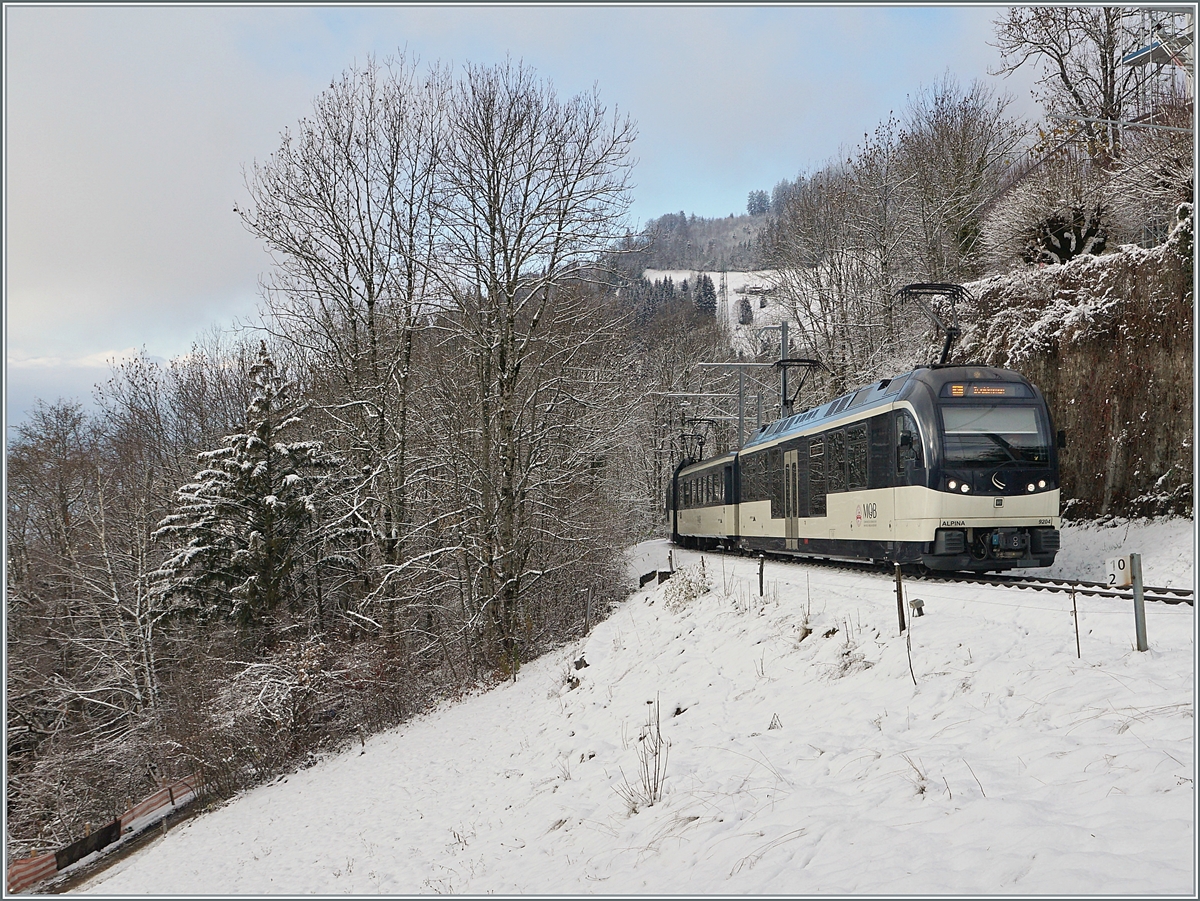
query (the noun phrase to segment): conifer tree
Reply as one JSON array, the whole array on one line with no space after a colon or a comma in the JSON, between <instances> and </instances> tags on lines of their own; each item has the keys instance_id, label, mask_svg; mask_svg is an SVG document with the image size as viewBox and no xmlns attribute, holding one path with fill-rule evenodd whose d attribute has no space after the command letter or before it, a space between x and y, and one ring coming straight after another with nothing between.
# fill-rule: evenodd
<instances>
[{"instance_id":1,"label":"conifer tree","mask_svg":"<svg viewBox=\"0 0 1200 901\"><path fill-rule=\"evenodd\" d=\"M717 298L715 286L711 278L706 274L700 274L696 280L694 290L694 301L699 311L710 316L716 316Z\"/></svg>"},{"instance_id":2,"label":"conifer tree","mask_svg":"<svg viewBox=\"0 0 1200 901\"><path fill-rule=\"evenodd\" d=\"M203 469L177 492L176 511L160 521L154 538L174 540L178 548L158 573L158 590L181 610L231 618L244 628L262 624L283 602L294 608L300 599L296 577L303 555L305 542L317 511L314 497L322 472L334 464L318 442L286 440L300 428L306 408L292 400L293 385L278 372L263 343L250 374L253 398L247 409L244 431L224 437L221 447L197 455Z\"/></svg>"}]
</instances>

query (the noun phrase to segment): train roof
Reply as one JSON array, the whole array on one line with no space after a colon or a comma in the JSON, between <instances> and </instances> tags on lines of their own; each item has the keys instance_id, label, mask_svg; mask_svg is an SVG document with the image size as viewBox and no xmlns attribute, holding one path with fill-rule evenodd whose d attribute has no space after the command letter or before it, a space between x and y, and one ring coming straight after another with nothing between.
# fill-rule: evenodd
<instances>
[{"instance_id":1,"label":"train roof","mask_svg":"<svg viewBox=\"0 0 1200 901\"><path fill-rule=\"evenodd\" d=\"M828 402L765 425L742 446L742 452L789 435L811 431L815 426L851 418L857 419L872 408L890 404L911 392L910 386L918 383L925 384L937 393L946 382L963 380L980 381L1027 381L1019 373L995 367L972 365L922 367L860 387Z\"/></svg>"}]
</instances>

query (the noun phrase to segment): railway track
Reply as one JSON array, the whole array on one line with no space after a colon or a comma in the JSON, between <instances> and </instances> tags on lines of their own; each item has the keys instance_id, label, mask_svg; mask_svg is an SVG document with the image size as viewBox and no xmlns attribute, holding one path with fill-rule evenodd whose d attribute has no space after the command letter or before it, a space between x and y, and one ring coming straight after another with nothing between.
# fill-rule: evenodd
<instances>
[{"instance_id":1,"label":"railway track","mask_svg":"<svg viewBox=\"0 0 1200 901\"><path fill-rule=\"evenodd\" d=\"M1109 597L1133 600L1133 589L1115 589L1102 582L1048 578L1023 575L999 575L975 576L964 573L943 573L920 571L906 565L903 569L904 578L926 581L974 584L1069 594L1073 592L1079 596ZM767 554L768 558L777 561L809 564L854 571L891 574L890 566L886 571L878 563L776 554ZM1194 590L1189 588L1147 586L1143 587L1144 600L1158 603L1194 605Z\"/></svg>"},{"instance_id":2,"label":"railway track","mask_svg":"<svg viewBox=\"0 0 1200 901\"><path fill-rule=\"evenodd\" d=\"M1102 582L1001 575L978 577L966 575L954 575L940 576L931 574L918 577L927 580L949 581L1041 591L1064 593L1074 593L1080 596L1112 597L1133 600L1133 589L1114 589ZM1144 600L1170 604L1184 604L1194 607L1194 593L1192 589L1143 586Z\"/></svg>"}]
</instances>

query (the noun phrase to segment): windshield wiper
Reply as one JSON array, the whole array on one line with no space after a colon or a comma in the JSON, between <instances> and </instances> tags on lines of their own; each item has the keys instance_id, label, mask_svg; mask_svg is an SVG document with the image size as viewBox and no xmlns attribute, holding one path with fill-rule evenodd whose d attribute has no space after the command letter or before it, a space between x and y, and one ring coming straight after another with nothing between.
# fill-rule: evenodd
<instances>
[{"instance_id":1,"label":"windshield wiper","mask_svg":"<svg viewBox=\"0 0 1200 901\"><path fill-rule=\"evenodd\" d=\"M1009 443L997 434L993 433L984 433L982 434L1003 450L1008 456L1009 460L1004 462L1022 462L1022 459L1018 451Z\"/></svg>"}]
</instances>

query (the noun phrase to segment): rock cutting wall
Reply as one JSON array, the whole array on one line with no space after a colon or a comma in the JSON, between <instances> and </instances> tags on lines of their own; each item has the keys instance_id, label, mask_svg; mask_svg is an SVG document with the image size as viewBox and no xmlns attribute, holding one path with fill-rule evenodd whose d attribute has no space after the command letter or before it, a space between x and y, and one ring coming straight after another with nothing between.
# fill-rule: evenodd
<instances>
[{"instance_id":1,"label":"rock cutting wall","mask_svg":"<svg viewBox=\"0 0 1200 901\"><path fill-rule=\"evenodd\" d=\"M1194 376L1193 220L1190 207L1183 207L1179 223L1166 243L1150 250L1130 245L1100 257L1081 257L1064 264L992 277L968 286L978 301L974 309L960 313L965 333L955 354L956 359L1008 367L1023 373L1045 393L1057 427L1068 431L1068 448L1061 453L1064 515L1073 519L1191 513L1193 508Z\"/></svg>"}]
</instances>

